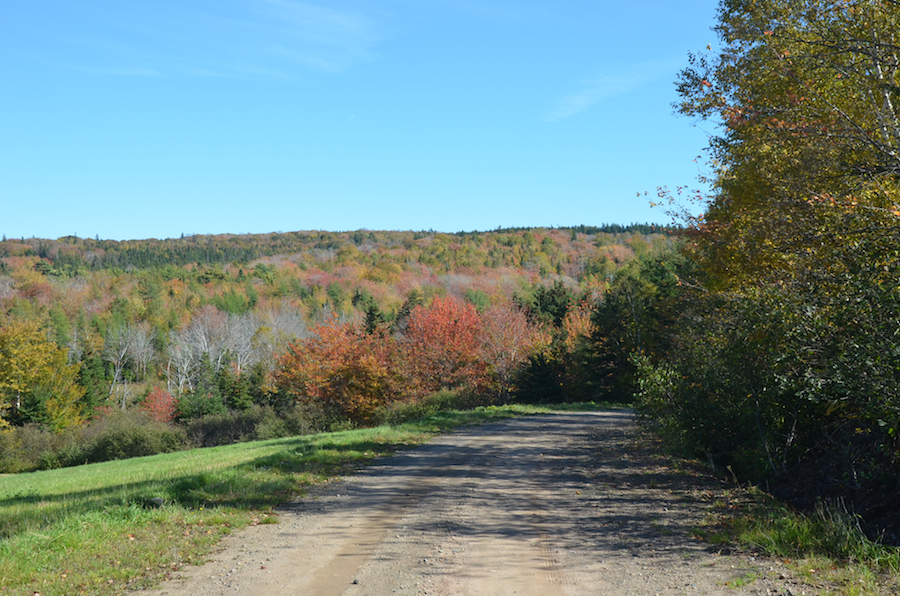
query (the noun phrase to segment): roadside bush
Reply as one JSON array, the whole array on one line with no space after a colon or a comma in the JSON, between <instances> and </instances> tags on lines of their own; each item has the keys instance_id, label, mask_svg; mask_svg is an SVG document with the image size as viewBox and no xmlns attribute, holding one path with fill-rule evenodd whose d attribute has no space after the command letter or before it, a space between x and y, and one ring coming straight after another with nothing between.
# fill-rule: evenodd
<instances>
[{"instance_id":1,"label":"roadside bush","mask_svg":"<svg viewBox=\"0 0 900 596\"><path fill-rule=\"evenodd\" d=\"M187 442L185 432L181 429L151 419L143 412L136 409L125 412L114 412L94 422L83 430L79 447L66 453L65 465L74 465L144 456L175 451L185 448Z\"/></svg>"},{"instance_id":2,"label":"roadside bush","mask_svg":"<svg viewBox=\"0 0 900 596\"><path fill-rule=\"evenodd\" d=\"M513 395L514 399L519 403L532 404L564 403L570 401L566 379L567 372L564 353L557 349L531 355L520 373L520 379L516 390Z\"/></svg>"},{"instance_id":3,"label":"roadside bush","mask_svg":"<svg viewBox=\"0 0 900 596\"><path fill-rule=\"evenodd\" d=\"M256 427L261 423L270 409L257 407L244 411L229 411L222 413L211 414L185 421L184 427L191 445L195 447L209 447L232 444L238 442L251 440L254 436Z\"/></svg>"},{"instance_id":4,"label":"roadside bush","mask_svg":"<svg viewBox=\"0 0 900 596\"><path fill-rule=\"evenodd\" d=\"M265 407L272 414L267 414L255 428L255 440L261 440L304 435L319 432L325 429L324 415L315 408L295 406L281 410L275 410Z\"/></svg>"},{"instance_id":5,"label":"roadside bush","mask_svg":"<svg viewBox=\"0 0 900 596\"><path fill-rule=\"evenodd\" d=\"M174 426L153 419L153 415L141 409L133 409L126 412L115 410L85 426L54 432L35 423L0 431L0 473L17 473L158 454L196 447L211 447L244 441L261 440L302 435L329 429L329 424L322 413L311 407L293 407L278 411L269 406L256 406L248 410L206 416L188 421L182 426Z\"/></svg>"},{"instance_id":6,"label":"roadside bush","mask_svg":"<svg viewBox=\"0 0 900 596\"><path fill-rule=\"evenodd\" d=\"M278 412L270 406L254 406L249 409L209 415L187 421L184 426L190 445L196 447L208 447L231 444L239 442L277 438L307 434L317 429L313 422L315 413L304 408L291 408Z\"/></svg>"},{"instance_id":7,"label":"roadside bush","mask_svg":"<svg viewBox=\"0 0 900 596\"><path fill-rule=\"evenodd\" d=\"M781 472L805 450L811 447L805 436L812 427L802 424L802 402L772 371L778 348L773 343L779 335L763 318L769 312L754 302L698 297L672 332L673 350L655 362L647 355L633 355L637 380L636 409L674 447L683 449L688 455L706 458L712 465L730 469L742 480L761 481Z\"/></svg>"},{"instance_id":8,"label":"roadside bush","mask_svg":"<svg viewBox=\"0 0 900 596\"><path fill-rule=\"evenodd\" d=\"M71 429L64 432L54 432L36 423L30 423L20 427L14 427L0 432L0 473L15 473L54 468L64 465L58 454L75 444L77 439L77 429Z\"/></svg>"},{"instance_id":9,"label":"roadside bush","mask_svg":"<svg viewBox=\"0 0 900 596\"><path fill-rule=\"evenodd\" d=\"M20 443L15 428L0 431L0 473L16 473L22 470L18 456Z\"/></svg>"},{"instance_id":10,"label":"roadside bush","mask_svg":"<svg viewBox=\"0 0 900 596\"><path fill-rule=\"evenodd\" d=\"M897 413L900 394L895 354L900 354L896 331L900 302L892 293L896 285L872 288L848 273L837 289L813 271L783 283L758 283L739 292L696 293L675 323L668 328L672 350L631 359L636 365L637 392L636 409L670 444L733 474L743 482L765 483L772 494L809 513L820 499L841 499L865 520L863 527L871 538L882 536L891 543L900 543L900 519L895 506L900 490L900 418Z\"/></svg>"},{"instance_id":11,"label":"roadside bush","mask_svg":"<svg viewBox=\"0 0 900 596\"><path fill-rule=\"evenodd\" d=\"M483 404L485 397L467 390L456 389L458 390L444 390L436 392L414 402L396 402L383 406L377 410L373 417L374 425L396 425L426 417L441 411L472 409Z\"/></svg>"}]
</instances>

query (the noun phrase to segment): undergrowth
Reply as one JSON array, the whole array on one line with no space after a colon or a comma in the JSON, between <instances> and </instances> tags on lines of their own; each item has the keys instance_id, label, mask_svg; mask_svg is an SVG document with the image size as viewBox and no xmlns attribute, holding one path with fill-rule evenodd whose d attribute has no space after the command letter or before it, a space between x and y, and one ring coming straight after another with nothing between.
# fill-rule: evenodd
<instances>
[{"instance_id":1,"label":"undergrowth","mask_svg":"<svg viewBox=\"0 0 900 596\"><path fill-rule=\"evenodd\" d=\"M714 545L736 545L740 548L779 559L788 565L805 582L821 586L824 593L852 596L861 595L886 595L900 593L900 548L885 545L867 537L861 525L859 516L850 511L841 500L819 502L813 511L806 514L795 511L755 488L729 490L715 497L716 515L695 532L699 537Z\"/></svg>"}]
</instances>

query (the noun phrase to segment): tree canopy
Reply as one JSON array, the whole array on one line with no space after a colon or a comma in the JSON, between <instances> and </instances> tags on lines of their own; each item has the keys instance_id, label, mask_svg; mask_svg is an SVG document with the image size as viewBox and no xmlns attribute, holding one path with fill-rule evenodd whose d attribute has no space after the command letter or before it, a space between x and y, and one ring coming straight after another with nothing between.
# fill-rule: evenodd
<instances>
[{"instance_id":1,"label":"tree canopy","mask_svg":"<svg viewBox=\"0 0 900 596\"><path fill-rule=\"evenodd\" d=\"M717 126L709 147L711 191L704 215L689 221L687 251L693 263L673 287L690 299L661 296L663 311L681 314L665 321L665 350L633 358L640 406L670 436L748 479L765 479L802 506L822 497L845 498L860 512L873 511L873 535L899 523L878 511L900 496L900 327L900 4L895 0L721 0L718 15L719 48L691 56L678 81L679 112ZM636 270L644 288L652 280L650 268ZM617 279L607 301L610 306L621 282Z\"/></svg>"},{"instance_id":2,"label":"tree canopy","mask_svg":"<svg viewBox=\"0 0 900 596\"><path fill-rule=\"evenodd\" d=\"M10 419L46 423L55 428L60 428L79 423L82 419L78 401L85 392L76 382L79 366L67 364L67 354L48 338L47 332L36 321L11 319L6 320L0 319L0 428L8 425Z\"/></svg>"},{"instance_id":3,"label":"tree canopy","mask_svg":"<svg viewBox=\"0 0 900 596\"><path fill-rule=\"evenodd\" d=\"M722 51L693 55L678 84L680 113L716 122L721 132L711 140L714 191L701 231L707 234L703 255L722 280L741 284L749 277L769 272L821 266L839 268L857 252L856 244L897 230L900 223L900 63L900 6L892 0L722 0L716 29L722 41Z\"/></svg>"}]
</instances>

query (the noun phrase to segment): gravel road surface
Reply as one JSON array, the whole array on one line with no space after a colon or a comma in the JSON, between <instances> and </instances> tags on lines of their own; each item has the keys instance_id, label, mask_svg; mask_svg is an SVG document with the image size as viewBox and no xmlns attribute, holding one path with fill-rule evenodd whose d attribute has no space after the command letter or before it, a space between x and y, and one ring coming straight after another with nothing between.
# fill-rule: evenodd
<instances>
[{"instance_id":1,"label":"gravel road surface","mask_svg":"<svg viewBox=\"0 0 900 596\"><path fill-rule=\"evenodd\" d=\"M789 579L778 563L750 556L715 553L689 531L709 513L713 494L724 488L711 479L675 471L637 447L633 416L626 411L553 414L518 418L465 429L381 461L354 475L316 490L279 511L279 524L255 526L227 538L220 552L206 565L188 569L146 596L326 596L513 595L524 596L814 594Z\"/></svg>"}]
</instances>

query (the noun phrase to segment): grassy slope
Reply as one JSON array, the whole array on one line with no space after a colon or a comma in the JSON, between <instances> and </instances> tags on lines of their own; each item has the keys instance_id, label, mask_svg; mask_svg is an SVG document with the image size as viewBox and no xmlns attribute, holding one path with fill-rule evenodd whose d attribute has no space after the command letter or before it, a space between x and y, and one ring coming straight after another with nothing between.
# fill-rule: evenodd
<instances>
[{"instance_id":1,"label":"grassy slope","mask_svg":"<svg viewBox=\"0 0 900 596\"><path fill-rule=\"evenodd\" d=\"M373 458L465 424L548 410L528 407L481 408L472 412L443 412L417 422L402 425L247 443L4 477L0 479L0 594L40 593L44 596L84 594L106 595L123 593L128 588L155 584L185 564L201 561L222 535L251 524L273 522L272 508L301 493L307 487L334 478Z\"/></svg>"}]
</instances>

